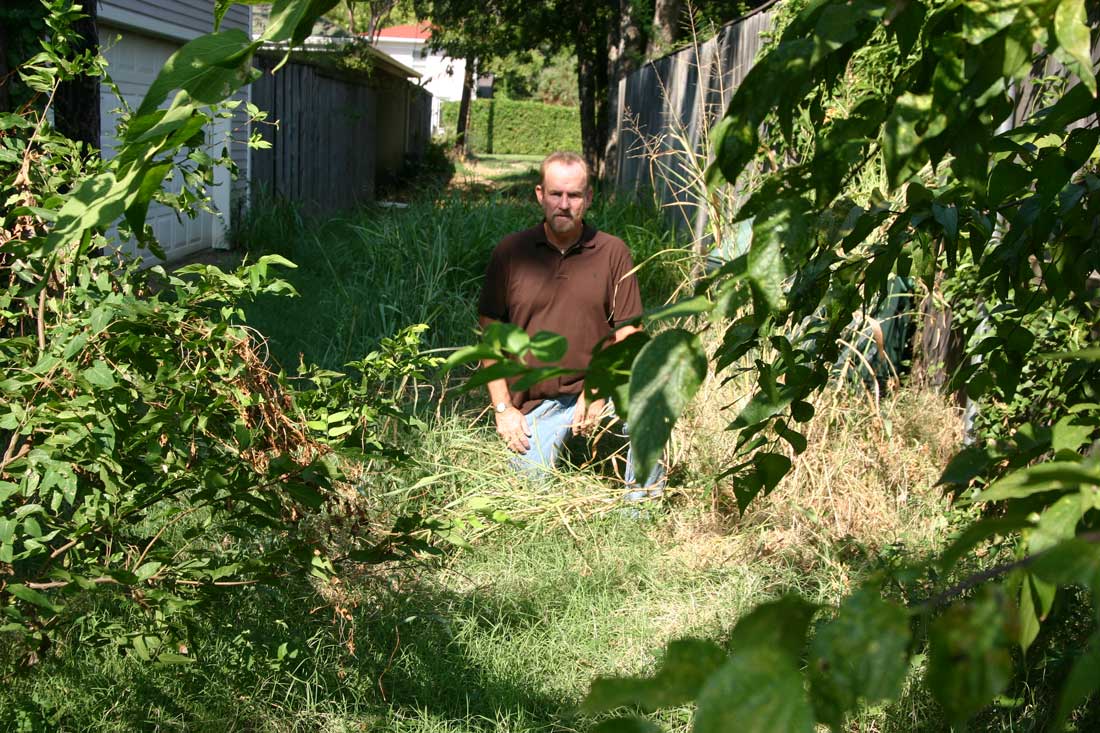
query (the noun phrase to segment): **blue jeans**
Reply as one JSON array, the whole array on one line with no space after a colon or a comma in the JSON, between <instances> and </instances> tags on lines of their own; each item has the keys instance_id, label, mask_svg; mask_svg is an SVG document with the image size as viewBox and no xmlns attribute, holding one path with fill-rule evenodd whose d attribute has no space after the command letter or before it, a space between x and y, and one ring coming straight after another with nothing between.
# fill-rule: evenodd
<instances>
[{"instance_id":1,"label":"blue jeans","mask_svg":"<svg viewBox=\"0 0 1100 733\"><path fill-rule=\"evenodd\" d=\"M530 449L524 454L515 456L512 461L513 468L534 480L543 482L549 477L551 468L555 465L567 440L572 434L577 395L562 395L555 398L545 400L525 416L530 434ZM632 450L628 449L623 480L629 490L625 498L632 501L661 496L665 481L664 467L658 462L645 483L639 487L634 474ZM615 433L629 439L629 434L625 423L619 422ZM610 402L603 418L614 417L614 407Z\"/></svg>"}]
</instances>

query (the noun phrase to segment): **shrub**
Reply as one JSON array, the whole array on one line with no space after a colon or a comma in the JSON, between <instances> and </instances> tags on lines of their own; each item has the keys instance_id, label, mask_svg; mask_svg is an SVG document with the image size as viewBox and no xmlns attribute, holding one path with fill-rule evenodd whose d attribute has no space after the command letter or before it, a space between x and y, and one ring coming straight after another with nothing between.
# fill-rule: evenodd
<instances>
[{"instance_id":1,"label":"shrub","mask_svg":"<svg viewBox=\"0 0 1100 733\"><path fill-rule=\"evenodd\" d=\"M495 100L473 100L466 146L470 151L482 153L541 155L562 149L579 150L581 146L579 108L543 104L538 102L499 99ZM449 135L455 132L459 102L445 102L442 107L443 125Z\"/></svg>"}]
</instances>

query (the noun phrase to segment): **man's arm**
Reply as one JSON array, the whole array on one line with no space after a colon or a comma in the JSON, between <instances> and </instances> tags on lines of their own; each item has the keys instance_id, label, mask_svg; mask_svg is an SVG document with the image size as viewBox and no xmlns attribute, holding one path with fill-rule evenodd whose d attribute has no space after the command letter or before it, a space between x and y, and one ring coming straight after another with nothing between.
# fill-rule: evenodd
<instances>
[{"instance_id":1,"label":"man's arm","mask_svg":"<svg viewBox=\"0 0 1100 733\"><path fill-rule=\"evenodd\" d=\"M643 330L638 326L629 324L620 327L614 331L608 343L610 345L624 340L631 335L641 332Z\"/></svg>"},{"instance_id":2,"label":"man's arm","mask_svg":"<svg viewBox=\"0 0 1100 733\"><path fill-rule=\"evenodd\" d=\"M494 416L498 433L512 451L519 453L526 453L530 446L529 438L530 434L525 417L521 411L512 405L510 390L505 379L501 378L492 381L487 384L491 403L494 407ZM496 320L479 314L479 324L484 332ZM493 365L496 361L486 359L482 361L482 367L487 368ZM503 412L498 412L495 407L501 403L508 405Z\"/></svg>"},{"instance_id":3,"label":"man's arm","mask_svg":"<svg viewBox=\"0 0 1100 733\"><path fill-rule=\"evenodd\" d=\"M606 407L606 400L600 398L588 404L583 386L575 407L572 428L573 434L589 433L597 427ZM613 331L607 342L607 346L624 340L631 335L643 331L640 327L633 325L624 325Z\"/></svg>"}]
</instances>

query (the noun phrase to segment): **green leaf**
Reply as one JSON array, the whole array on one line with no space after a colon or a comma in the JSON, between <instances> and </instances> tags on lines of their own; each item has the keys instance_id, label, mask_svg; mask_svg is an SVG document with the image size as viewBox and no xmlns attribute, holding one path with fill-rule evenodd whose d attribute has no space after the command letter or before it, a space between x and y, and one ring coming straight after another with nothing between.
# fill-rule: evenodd
<instances>
[{"instance_id":1,"label":"green leaf","mask_svg":"<svg viewBox=\"0 0 1100 733\"><path fill-rule=\"evenodd\" d=\"M684 704L696 698L706 681L726 660L727 654L712 642L693 639L683 639L670 642L654 676L650 678L598 678L594 680L582 706L583 710L590 713L602 712L625 706L637 706L644 710L652 710Z\"/></svg>"},{"instance_id":2,"label":"green leaf","mask_svg":"<svg viewBox=\"0 0 1100 733\"><path fill-rule=\"evenodd\" d=\"M634 362L642 348L650 341L650 336L644 332L635 332L623 340L596 351L589 363L588 369L585 375L585 387L594 398L613 399L619 417L629 424L630 419L629 378Z\"/></svg>"},{"instance_id":3,"label":"green leaf","mask_svg":"<svg viewBox=\"0 0 1100 733\"><path fill-rule=\"evenodd\" d=\"M1000 587L985 587L971 601L954 604L933 622L930 632L930 646L927 677L929 688L953 724L960 725L987 706L1006 687L1012 676L1012 637L1009 633L1015 615L1013 607Z\"/></svg>"},{"instance_id":4,"label":"green leaf","mask_svg":"<svg viewBox=\"0 0 1100 733\"><path fill-rule=\"evenodd\" d=\"M112 369L103 361L97 359L92 366L84 370L82 374L87 381L94 386L106 389L113 389L117 384Z\"/></svg>"},{"instance_id":5,"label":"green leaf","mask_svg":"<svg viewBox=\"0 0 1100 733\"><path fill-rule=\"evenodd\" d=\"M1074 663L1069 675L1062 686L1057 712L1049 730L1061 730L1075 708L1085 701L1100 685L1100 633L1094 633L1090 638L1084 650Z\"/></svg>"},{"instance_id":6,"label":"green leaf","mask_svg":"<svg viewBox=\"0 0 1100 733\"><path fill-rule=\"evenodd\" d=\"M1041 623L1046 617L1052 605L1057 588L1029 574L1024 574L1020 584L1018 639L1022 652L1026 655L1027 651L1038 635Z\"/></svg>"},{"instance_id":7,"label":"green leaf","mask_svg":"<svg viewBox=\"0 0 1100 733\"><path fill-rule=\"evenodd\" d=\"M1013 534L1023 529L1033 526L1033 522L1024 517L1004 517L1006 518L985 519L970 525L958 536L944 552L938 562L941 572L946 573L968 552L979 543L994 536Z\"/></svg>"},{"instance_id":8,"label":"green leaf","mask_svg":"<svg viewBox=\"0 0 1100 733\"><path fill-rule=\"evenodd\" d=\"M174 665L191 664L196 661L194 658L171 652L162 652L156 656L155 663L158 665Z\"/></svg>"},{"instance_id":9,"label":"green leaf","mask_svg":"<svg viewBox=\"0 0 1100 733\"><path fill-rule=\"evenodd\" d=\"M1100 348L1092 348L1073 351L1055 352L1041 356L1045 360L1079 360L1100 361Z\"/></svg>"},{"instance_id":10,"label":"green leaf","mask_svg":"<svg viewBox=\"0 0 1100 733\"><path fill-rule=\"evenodd\" d=\"M933 203L932 210L935 221L941 225L945 236L949 241L954 242L958 237L958 209L954 206L947 206L937 203Z\"/></svg>"},{"instance_id":11,"label":"green leaf","mask_svg":"<svg viewBox=\"0 0 1100 733\"><path fill-rule=\"evenodd\" d=\"M812 733L814 726L813 711L806 697L797 661L784 648L764 643L756 643L737 651L710 679L699 695L692 733L728 733L732 731L771 731L787 733Z\"/></svg>"},{"instance_id":12,"label":"green leaf","mask_svg":"<svg viewBox=\"0 0 1100 733\"><path fill-rule=\"evenodd\" d=\"M1030 192L1030 186L1034 179L1032 175L1028 170L1010 160L1006 159L998 162L993 168L990 174L988 184L988 195L990 202L993 206L999 206L1013 197L1019 197Z\"/></svg>"},{"instance_id":13,"label":"green leaf","mask_svg":"<svg viewBox=\"0 0 1100 733\"><path fill-rule=\"evenodd\" d=\"M703 295L682 300L647 311L643 316L644 320L651 322L698 315L710 312L715 304Z\"/></svg>"},{"instance_id":14,"label":"green leaf","mask_svg":"<svg viewBox=\"0 0 1100 733\"><path fill-rule=\"evenodd\" d=\"M771 493L786 474L790 471L792 464L790 459L782 454L767 452L759 452L753 455L752 462L765 495Z\"/></svg>"},{"instance_id":15,"label":"green leaf","mask_svg":"<svg viewBox=\"0 0 1100 733\"><path fill-rule=\"evenodd\" d=\"M1085 0L1060 0L1054 14L1054 31L1059 44L1071 61L1070 65L1085 86L1095 96L1097 92L1096 80L1092 70L1091 43L1086 10Z\"/></svg>"},{"instance_id":16,"label":"green leaf","mask_svg":"<svg viewBox=\"0 0 1100 733\"><path fill-rule=\"evenodd\" d=\"M995 459L984 446L973 445L965 448L954 456L945 468L936 484L945 485L966 486L975 478L982 475L993 463Z\"/></svg>"},{"instance_id":17,"label":"green leaf","mask_svg":"<svg viewBox=\"0 0 1100 733\"><path fill-rule=\"evenodd\" d=\"M753 221L752 241L748 254L746 275L755 296L758 310L765 312L779 310L783 304L783 284L788 274L784 260L785 256L794 261L801 261L809 240L809 228L806 202L801 199L782 198L760 211Z\"/></svg>"},{"instance_id":18,"label":"green leaf","mask_svg":"<svg viewBox=\"0 0 1100 733\"><path fill-rule=\"evenodd\" d=\"M810 646L809 674L811 686L811 699L820 719L836 729L842 725L847 714L855 710L861 699L868 704L895 699L901 692L909 666L908 644L910 639L909 614L905 609L882 599L875 588L865 586L846 599L840 607L836 617L819 628Z\"/></svg>"},{"instance_id":19,"label":"green leaf","mask_svg":"<svg viewBox=\"0 0 1100 733\"><path fill-rule=\"evenodd\" d=\"M1075 416L1065 416L1056 422L1052 431L1052 450L1056 453L1063 450L1075 452L1089 443L1091 436L1095 429L1094 425L1081 425L1073 423Z\"/></svg>"},{"instance_id":20,"label":"green leaf","mask_svg":"<svg viewBox=\"0 0 1100 733\"><path fill-rule=\"evenodd\" d=\"M777 434L791 446L796 455L803 453L808 446L807 438L801 433L789 428L786 424L781 422L775 428Z\"/></svg>"},{"instance_id":21,"label":"green leaf","mask_svg":"<svg viewBox=\"0 0 1100 733\"><path fill-rule=\"evenodd\" d=\"M738 621L730 637L729 644L734 651L757 644L779 649L792 659L799 658L805 645L805 639L809 624L818 606L797 595L787 595L777 600L759 605L748 614Z\"/></svg>"},{"instance_id":22,"label":"green leaf","mask_svg":"<svg viewBox=\"0 0 1100 733\"><path fill-rule=\"evenodd\" d=\"M889 182L892 187L896 188L922 168L927 159L927 153L923 147L923 137L917 130L917 126L924 123L932 111L932 95L922 95L906 93L898 98L884 125L880 141Z\"/></svg>"},{"instance_id":23,"label":"green leaf","mask_svg":"<svg viewBox=\"0 0 1100 733\"><path fill-rule=\"evenodd\" d=\"M541 367L543 368L526 369L522 375L513 383L512 388L519 391L524 391L541 382L565 376L569 376L578 374L580 370L566 369L555 367Z\"/></svg>"},{"instance_id":24,"label":"green leaf","mask_svg":"<svg viewBox=\"0 0 1100 733\"><path fill-rule=\"evenodd\" d=\"M540 331L533 336L529 343L530 352L535 358L544 363L556 363L564 357L568 348L567 340L562 335L546 331Z\"/></svg>"},{"instance_id":25,"label":"green leaf","mask_svg":"<svg viewBox=\"0 0 1100 733\"><path fill-rule=\"evenodd\" d=\"M139 184L136 195L133 201L127 208L125 214L127 222L140 240L146 239L143 235L149 204L153 196L159 191L166 176L176 167L174 162L170 161L156 165L152 165L145 169Z\"/></svg>"},{"instance_id":26,"label":"green leaf","mask_svg":"<svg viewBox=\"0 0 1100 733\"><path fill-rule=\"evenodd\" d=\"M325 498L323 494L315 488L300 482L292 481L285 484L285 488L288 494L295 500L301 504L312 509L318 509L325 504Z\"/></svg>"},{"instance_id":27,"label":"green leaf","mask_svg":"<svg viewBox=\"0 0 1100 733\"><path fill-rule=\"evenodd\" d=\"M1038 524L1033 531L1028 534L1027 545L1030 554L1036 554L1056 545L1075 536L1078 523L1087 511L1093 508L1094 492L1086 489L1079 492L1063 496L1043 509L1039 516Z\"/></svg>"},{"instance_id":28,"label":"green leaf","mask_svg":"<svg viewBox=\"0 0 1100 733\"><path fill-rule=\"evenodd\" d=\"M1030 570L1036 577L1058 586L1067 586L1077 584L1090 588L1094 593L1100 590L1100 545L1075 538L1064 541L1034 557Z\"/></svg>"},{"instance_id":29,"label":"green leaf","mask_svg":"<svg viewBox=\"0 0 1100 733\"><path fill-rule=\"evenodd\" d=\"M79 239L86 230L108 227L122 216L136 193L142 179L143 169L136 164L118 171L110 170L85 179L68 197L58 214L58 219L47 239L46 248L53 252L68 241Z\"/></svg>"},{"instance_id":30,"label":"green leaf","mask_svg":"<svg viewBox=\"0 0 1100 733\"><path fill-rule=\"evenodd\" d=\"M799 400L791 402L791 414L794 420L800 423L806 423L812 420L815 413L815 409L811 403Z\"/></svg>"},{"instance_id":31,"label":"green leaf","mask_svg":"<svg viewBox=\"0 0 1100 733\"><path fill-rule=\"evenodd\" d=\"M649 476L659 460L675 423L706 377L707 371L707 360L705 352L696 335L682 329L672 329L659 334L643 347L634 363L629 382L629 407L631 438L636 476Z\"/></svg>"},{"instance_id":32,"label":"green leaf","mask_svg":"<svg viewBox=\"0 0 1100 733\"><path fill-rule=\"evenodd\" d=\"M1094 466L1089 466L1073 461L1048 461L1028 468L1015 471L994 483L976 497L976 502L987 502L1026 497L1050 491L1065 491L1076 490L1084 486L1100 486L1100 471Z\"/></svg>"},{"instance_id":33,"label":"green leaf","mask_svg":"<svg viewBox=\"0 0 1100 733\"><path fill-rule=\"evenodd\" d=\"M61 610L62 607L54 604L49 597L37 590L29 588L22 584L10 584L4 589L7 593L23 601L55 613Z\"/></svg>"},{"instance_id":34,"label":"green leaf","mask_svg":"<svg viewBox=\"0 0 1100 733\"><path fill-rule=\"evenodd\" d=\"M68 360L84 349L88 339L87 334L77 334L65 347L63 354L63 359Z\"/></svg>"},{"instance_id":35,"label":"green leaf","mask_svg":"<svg viewBox=\"0 0 1100 733\"><path fill-rule=\"evenodd\" d=\"M199 36L185 44L168 58L135 114L139 117L151 114L165 101L171 91L178 89L186 91L191 98L201 104L213 104L225 99L249 80L250 53L259 43L252 44L246 31L237 28Z\"/></svg>"},{"instance_id":36,"label":"green leaf","mask_svg":"<svg viewBox=\"0 0 1100 733\"><path fill-rule=\"evenodd\" d=\"M333 8L340 0L275 0L270 11L268 24L263 35L263 40L272 43L286 43L290 46L297 46L310 35L314 22L319 16Z\"/></svg>"}]
</instances>

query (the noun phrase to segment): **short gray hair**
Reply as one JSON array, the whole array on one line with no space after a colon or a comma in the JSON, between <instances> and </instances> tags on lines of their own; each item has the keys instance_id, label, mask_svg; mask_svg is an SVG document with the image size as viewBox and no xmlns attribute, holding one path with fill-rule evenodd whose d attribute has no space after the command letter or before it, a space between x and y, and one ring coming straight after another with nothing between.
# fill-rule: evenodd
<instances>
[{"instance_id":1,"label":"short gray hair","mask_svg":"<svg viewBox=\"0 0 1100 733\"><path fill-rule=\"evenodd\" d=\"M580 155L571 151L563 151L559 150L551 153L544 158L540 166L540 184L545 183L545 174L547 169L550 164L556 163L568 165L579 165L583 168L585 175L586 187L591 187L591 173L588 165L585 159Z\"/></svg>"}]
</instances>

